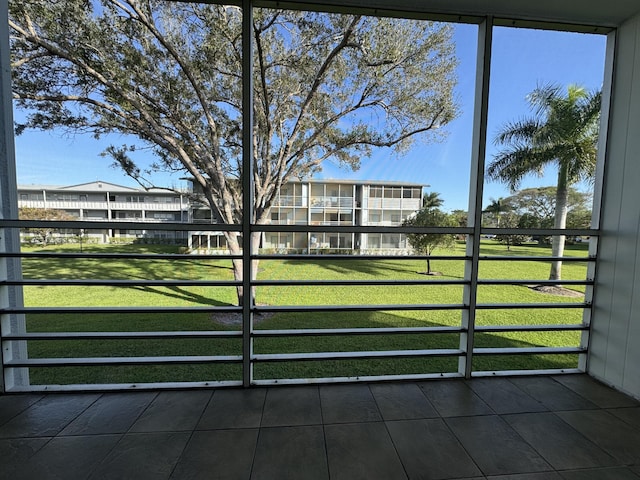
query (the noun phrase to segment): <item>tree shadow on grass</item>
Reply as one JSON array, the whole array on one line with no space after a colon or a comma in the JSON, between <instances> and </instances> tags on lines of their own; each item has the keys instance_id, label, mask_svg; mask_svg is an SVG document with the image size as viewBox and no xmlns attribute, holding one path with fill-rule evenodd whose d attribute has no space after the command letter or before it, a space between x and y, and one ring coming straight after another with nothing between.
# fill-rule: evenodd
<instances>
[{"instance_id":1,"label":"tree shadow on grass","mask_svg":"<svg viewBox=\"0 0 640 480\"><path fill-rule=\"evenodd\" d=\"M391 334L382 332L375 335L312 336L281 338L255 338L255 353L271 353L346 352L460 349L460 333L434 333ZM458 357L431 357L409 358L289 362L264 366L256 365L256 371L260 378L289 378L290 374L312 377L337 376L400 375L426 373L455 373L458 368ZM264 321L257 328L261 330L292 328L367 328L442 327L451 325L442 322L411 318L388 312L370 312L320 313L315 312L303 314L280 314ZM577 355L559 355L548 355L474 356L474 370L537 370L577 368ZM524 332L521 339L507 338L497 333L487 333L477 334L483 345L498 348L523 348L539 346L557 346L537 343L530 340Z\"/></svg>"},{"instance_id":2,"label":"tree shadow on grass","mask_svg":"<svg viewBox=\"0 0 640 480\"><path fill-rule=\"evenodd\" d=\"M198 259L173 259L169 260L149 259L124 259L120 258L108 259L103 258L87 259L41 258L28 258L23 261L23 278L28 279L72 279L125 280L198 280L204 278L227 280L233 279L230 265L223 264L220 260ZM211 287L212 298L191 290L203 287L173 286L151 286L143 285L121 286L113 285L112 287L144 292L155 295L160 295L182 301L204 305L228 306L233 304L215 298L216 289L231 288L235 287ZM54 285L46 288L59 288ZM101 288L99 285L91 288Z\"/></svg>"},{"instance_id":3,"label":"tree shadow on grass","mask_svg":"<svg viewBox=\"0 0 640 480\"><path fill-rule=\"evenodd\" d=\"M241 355L241 339L151 339L143 341L133 339L91 340L29 341L29 354L34 358L146 356L169 355L183 356L194 355ZM324 360L314 361L260 362L254 364L256 379L357 377L383 375L433 374L454 373L458 372L458 356L448 357L427 356L423 357ZM460 344L460 333L437 333L395 334L382 333L374 335L357 335L254 338L255 354L322 352L347 352L458 349ZM105 383L140 383L152 381L206 381L239 378L239 367L220 364L174 366L148 365L129 367L75 367L33 370L32 380L34 384ZM448 325L429 316L428 312L416 319L389 312L353 312L322 314L317 312L274 315L257 326L257 330L309 328L363 328L440 327ZM577 355L512 355L508 356L474 356L474 371L567 369L577 367ZM520 348L543 345L522 339L505 338L499 334L478 334L478 344L483 346ZM86 316L77 315L68 318L69 325L64 325L66 316L56 319L56 327L62 331L75 331L88 321ZM156 330L175 330L177 320L173 315L155 316L148 318ZM208 323L213 331L223 328L201 318L195 325L185 318L191 329L205 329Z\"/></svg>"},{"instance_id":4,"label":"tree shadow on grass","mask_svg":"<svg viewBox=\"0 0 640 480\"><path fill-rule=\"evenodd\" d=\"M131 286L129 287L120 287L144 292L150 294L160 295L171 298L200 305L221 306L234 306L235 304L227 302L223 302L194 292L182 287L176 286L154 287L156 286ZM226 287L229 288L236 288L234 287Z\"/></svg>"},{"instance_id":5,"label":"tree shadow on grass","mask_svg":"<svg viewBox=\"0 0 640 480\"><path fill-rule=\"evenodd\" d=\"M303 263L310 266L347 276L354 273L358 276L368 276L376 278L385 277L389 277L390 272L402 274L403 278L410 276L425 270L426 261L423 259L417 259L410 256L390 256L389 259L380 260L358 259L338 260L329 258L323 259L283 260L284 263L294 266L298 266ZM451 260L439 260L435 259L436 262L451 262ZM461 256L460 263L464 260ZM456 262L459 260L452 260Z\"/></svg>"}]
</instances>

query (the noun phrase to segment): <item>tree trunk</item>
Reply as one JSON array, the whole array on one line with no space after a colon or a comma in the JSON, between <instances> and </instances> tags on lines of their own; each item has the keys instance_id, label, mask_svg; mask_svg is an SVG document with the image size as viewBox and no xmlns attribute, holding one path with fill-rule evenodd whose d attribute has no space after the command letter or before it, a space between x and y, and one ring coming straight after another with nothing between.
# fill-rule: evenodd
<instances>
[{"instance_id":1,"label":"tree trunk","mask_svg":"<svg viewBox=\"0 0 640 480\"><path fill-rule=\"evenodd\" d=\"M426 262L427 266L427 272L426 272L429 276L431 273L431 271L430 258L427 258Z\"/></svg>"},{"instance_id":2,"label":"tree trunk","mask_svg":"<svg viewBox=\"0 0 640 480\"><path fill-rule=\"evenodd\" d=\"M561 164L559 168L556 195L556 202L554 224L554 229L565 229L568 210L568 187L566 167ZM565 235L554 235L552 238L552 256L559 257L563 256L565 244ZM562 261L552 261L549 280L561 280Z\"/></svg>"},{"instance_id":3,"label":"tree trunk","mask_svg":"<svg viewBox=\"0 0 640 480\"><path fill-rule=\"evenodd\" d=\"M240 235L239 232L225 232L225 236L227 240L229 251L231 255L242 255L242 246L238 239ZM244 276L243 263L243 259L232 259L232 267L234 276L234 280L241 282ZM251 243L253 253L257 253L261 237L261 232L256 232L252 234ZM236 287L238 303L239 307L243 304L244 296L244 287L240 285ZM255 279L257 275L259 260L253 260L251 266L251 278ZM251 292L252 296L252 305L255 301L255 287L253 287Z\"/></svg>"}]
</instances>

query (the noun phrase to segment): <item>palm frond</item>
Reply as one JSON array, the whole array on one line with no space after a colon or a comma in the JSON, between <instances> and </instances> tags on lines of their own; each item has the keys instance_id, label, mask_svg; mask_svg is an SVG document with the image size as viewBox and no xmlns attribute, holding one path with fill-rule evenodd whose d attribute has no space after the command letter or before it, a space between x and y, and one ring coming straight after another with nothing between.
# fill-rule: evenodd
<instances>
[{"instance_id":1,"label":"palm frond","mask_svg":"<svg viewBox=\"0 0 640 480\"><path fill-rule=\"evenodd\" d=\"M562 167L567 174L567 180L571 183L591 178L595 170L599 116L600 112L601 92L590 93L582 87L575 85L569 85L564 95L560 86L553 84L541 84L527 97L534 114L533 118L525 118L505 124L494 138L494 143L504 147L494 157L487 169L487 177L505 183L513 190L517 189L524 177L530 174L541 175L547 165L555 163Z\"/></svg>"},{"instance_id":2,"label":"palm frond","mask_svg":"<svg viewBox=\"0 0 640 480\"><path fill-rule=\"evenodd\" d=\"M533 139L541 127L540 123L537 119L531 118L523 118L523 119L505 124L501 130L494 139L494 144L506 144L514 142L527 142Z\"/></svg>"}]
</instances>

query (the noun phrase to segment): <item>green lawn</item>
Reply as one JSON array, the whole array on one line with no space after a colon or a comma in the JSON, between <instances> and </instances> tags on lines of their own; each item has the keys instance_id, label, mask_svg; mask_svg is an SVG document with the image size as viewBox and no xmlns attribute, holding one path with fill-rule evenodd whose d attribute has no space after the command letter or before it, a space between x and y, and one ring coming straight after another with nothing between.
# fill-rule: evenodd
<instances>
[{"instance_id":1,"label":"green lawn","mask_svg":"<svg viewBox=\"0 0 640 480\"><path fill-rule=\"evenodd\" d=\"M262 260L258 279L363 280L426 280L426 285L344 286L263 286L257 288L256 303L267 305L362 305L425 304L456 305L463 303L463 285L437 285L438 280L463 279L464 260L433 260L432 265L442 276L423 276L424 262L397 257L381 260L354 259L330 260L319 256L317 260ZM235 289L230 287L177 287L31 286L24 289L26 306L227 306L236 303ZM23 259L24 278L174 279L212 279L229 280L233 278L229 260L205 260L195 256L188 259L171 260L103 259ZM241 339L230 339L29 341L30 358L66 357L194 355L240 355ZM27 319L28 332L235 330L239 327L219 322L215 314L199 313L173 314L30 314ZM210 365L31 368L31 383L125 383L159 381L215 381L241 378L241 367L235 363ZM282 313L259 317L256 329L460 326L462 314L459 310L390 311L371 312L310 312ZM459 348L459 334L414 334L255 338L254 351L259 354L309 352L398 350ZM306 361L255 364L255 378L283 378L453 372L457 371L457 358L430 357L405 359ZM565 324L582 322L582 309L495 309L478 311L477 325ZM478 347L577 346L581 338L579 332L511 332L498 334L477 334L475 340ZM537 292L524 285L479 286L478 303L552 303L583 302L582 297L554 296ZM575 355L475 357L475 370L547 368L574 368L578 362ZM549 262L512 262L482 261L479 270L480 279L546 279L549 271ZM507 248L497 242L488 241L482 244L482 255L550 255L550 249L535 245ZM84 245L84 251L106 252L174 252L175 247L147 245ZM564 262L563 279L585 280L587 262ZM565 255L587 256L586 245L570 246ZM46 248L78 251L76 244ZM464 255L460 244L454 252L440 251L444 255ZM580 292L585 287L571 287Z\"/></svg>"}]
</instances>

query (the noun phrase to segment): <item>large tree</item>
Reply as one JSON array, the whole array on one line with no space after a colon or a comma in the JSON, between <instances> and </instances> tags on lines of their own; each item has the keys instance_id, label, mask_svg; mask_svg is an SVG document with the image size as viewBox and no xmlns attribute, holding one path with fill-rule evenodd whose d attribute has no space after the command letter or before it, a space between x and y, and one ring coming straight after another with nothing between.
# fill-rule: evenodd
<instances>
[{"instance_id":1,"label":"large tree","mask_svg":"<svg viewBox=\"0 0 640 480\"><path fill-rule=\"evenodd\" d=\"M111 145L106 151L125 172L146 187L154 187L154 171L184 171L204 195L217 220L231 225L242 221L242 11L238 7L153 0L11 0L10 9L13 91L17 106L29 112L27 120L16 128L18 133L25 128L53 129L102 135L115 132L136 139L126 145ZM433 140L440 129L458 114L453 97L456 63L451 26L433 22L311 12L257 9L253 10L253 70L254 94L253 166L254 202L250 209L253 223L268 223L270 208L282 185L293 178L309 178L321 169L322 162L328 159L354 169L377 147L390 147L401 153L414 139ZM137 152L142 146L154 150L156 162L141 166ZM232 254L240 254L239 232L224 232ZM242 263L234 260L235 278L242 278ZM255 249L260 237L258 233L251 238Z\"/></svg>"},{"instance_id":2,"label":"large tree","mask_svg":"<svg viewBox=\"0 0 640 480\"><path fill-rule=\"evenodd\" d=\"M26 207L21 207L19 210L19 218L23 220L35 220L58 221L63 221L76 220L76 218L63 210L46 208ZM25 233L29 235L42 246L47 246L54 237L54 234L59 230L56 228L50 227L33 228L29 228L25 229Z\"/></svg>"},{"instance_id":3,"label":"large tree","mask_svg":"<svg viewBox=\"0 0 640 480\"><path fill-rule=\"evenodd\" d=\"M508 123L502 127L495 138L495 142L503 147L489 164L487 173L490 178L507 183L513 192L517 190L524 177L530 174L541 175L546 167L553 164L557 169L557 183L554 222L554 229L564 229L566 224L570 186L579 182L592 179L595 172L601 97L600 91L590 93L584 88L574 85L568 86L564 95L562 87L555 85L543 85L538 87L527 97L533 112L532 117ZM554 235L552 242L552 256L559 257L563 256L565 239L564 235ZM561 261L553 261L551 267L549 280L561 280Z\"/></svg>"},{"instance_id":4,"label":"large tree","mask_svg":"<svg viewBox=\"0 0 640 480\"><path fill-rule=\"evenodd\" d=\"M553 228L556 209L557 188L550 186L546 187L537 187L520 190L513 195L504 199L505 204L520 216L526 216L532 220L527 223L531 224L531 228ZM583 219L591 214L592 194L580 191L574 187L568 187L566 208L567 212L566 226L570 228L589 228L589 221L585 225Z\"/></svg>"}]
</instances>

